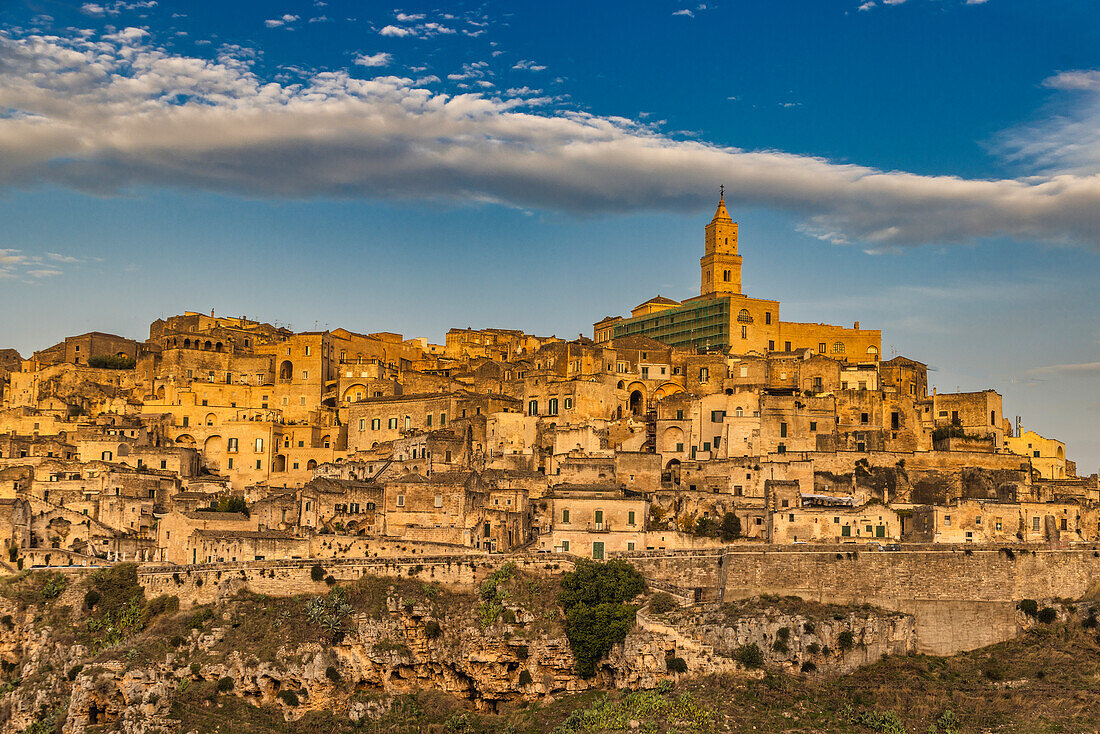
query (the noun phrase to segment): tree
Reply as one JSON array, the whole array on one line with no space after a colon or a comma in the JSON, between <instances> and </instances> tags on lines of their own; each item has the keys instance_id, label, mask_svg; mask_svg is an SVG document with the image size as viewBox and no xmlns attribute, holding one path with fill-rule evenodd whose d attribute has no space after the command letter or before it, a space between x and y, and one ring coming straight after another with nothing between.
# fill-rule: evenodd
<instances>
[{"instance_id":1,"label":"tree","mask_svg":"<svg viewBox=\"0 0 1100 734\"><path fill-rule=\"evenodd\" d=\"M727 542L741 538L741 524L739 518L732 512L727 512L724 516L721 525L721 537L723 541Z\"/></svg>"},{"instance_id":2,"label":"tree","mask_svg":"<svg viewBox=\"0 0 1100 734\"><path fill-rule=\"evenodd\" d=\"M578 604L569 609L566 616L566 633L576 660L576 672L583 677L590 677L595 674L597 665L601 659L609 653L614 645L623 641L635 623L636 612L634 608L620 603L603 603L595 606Z\"/></svg>"},{"instance_id":3,"label":"tree","mask_svg":"<svg viewBox=\"0 0 1100 734\"><path fill-rule=\"evenodd\" d=\"M578 559L574 570L563 577L562 590L559 596L559 602L563 609L567 611L576 604L594 606L604 603L622 603L637 596L645 590L645 581L639 572L627 561L616 559L603 564L587 559Z\"/></svg>"},{"instance_id":4,"label":"tree","mask_svg":"<svg viewBox=\"0 0 1100 734\"><path fill-rule=\"evenodd\" d=\"M579 559L574 570L563 577L559 601L566 614L566 633L576 660L576 671L580 676L589 677L595 674L597 663L617 644L623 642L635 622L636 607L623 603L642 593L645 588L644 578L632 565L620 559L599 563L586 559Z\"/></svg>"}]
</instances>

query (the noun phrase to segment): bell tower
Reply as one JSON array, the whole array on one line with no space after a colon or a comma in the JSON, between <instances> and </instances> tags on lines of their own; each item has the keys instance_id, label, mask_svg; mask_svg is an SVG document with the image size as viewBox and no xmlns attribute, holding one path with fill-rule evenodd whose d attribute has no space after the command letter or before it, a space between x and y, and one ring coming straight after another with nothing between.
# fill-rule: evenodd
<instances>
[{"instance_id":1,"label":"bell tower","mask_svg":"<svg viewBox=\"0 0 1100 734\"><path fill-rule=\"evenodd\" d=\"M738 254L737 238L738 224L732 220L725 206L723 185L720 189L720 200L713 218L705 228L705 253L700 262L701 270L701 296L741 294L741 280L742 258Z\"/></svg>"}]
</instances>

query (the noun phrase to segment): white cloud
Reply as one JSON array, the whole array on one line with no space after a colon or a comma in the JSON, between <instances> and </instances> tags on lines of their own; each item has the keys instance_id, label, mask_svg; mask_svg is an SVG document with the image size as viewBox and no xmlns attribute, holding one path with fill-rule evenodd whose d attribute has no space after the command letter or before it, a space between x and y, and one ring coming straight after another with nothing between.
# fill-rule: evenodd
<instances>
[{"instance_id":1,"label":"white cloud","mask_svg":"<svg viewBox=\"0 0 1100 734\"><path fill-rule=\"evenodd\" d=\"M124 0L116 0L116 2L108 3L99 3L87 2L81 5L80 10L84 14L97 17L112 16L116 16L125 11L140 10L146 10L157 6L156 0L137 0L133 2L127 2Z\"/></svg>"},{"instance_id":2,"label":"white cloud","mask_svg":"<svg viewBox=\"0 0 1100 734\"><path fill-rule=\"evenodd\" d=\"M1065 90L1100 91L1100 70L1073 70L1059 73L1042 81L1043 86L1054 89Z\"/></svg>"},{"instance_id":3,"label":"white cloud","mask_svg":"<svg viewBox=\"0 0 1100 734\"><path fill-rule=\"evenodd\" d=\"M385 25L379 32L382 36L399 37L405 37L415 35L412 29L390 25Z\"/></svg>"},{"instance_id":4,"label":"white cloud","mask_svg":"<svg viewBox=\"0 0 1100 734\"><path fill-rule=\"evenodd\" d=\"M32 269L25 271L25 274L30 277L38 279L58 276L62 274L62 271L54 269L48 269L44 268L42 269Z\"/></svg>"},{"instance_id":5,"label":"white cloud","mask_svg":"<svg viewBox=\"0 0 1100 734\"><path fill-rule=\"evenodd\" d=\"M21 250L15 249L6 249L0 248L0 266L8 266L16 264L20 264L26 262L27 256L23 255Z\"/></svg>"},{"instance_id":6,"label":"white cloud","mask_svg":"<svg viewBox=\"0 0 1100 734\"><path fill-rule=\"evenodd\" d=\"M416 22L425 19L426 15L422 13L416 14L409 14L398 12L394 17L400 22Z\"/></svg>"},{"instance_id":7,"label":"white cloud","mask_svg":"<svg viewBox=\"0 0 1100 734\"><path fill-rule=\"evenodd\" d=\"M970 5L977 5L986 3L989 0L966 0L965 4Z\"/></svg>"},{"instance_id":8,"label":"white cloud","mask_svg":"<svg viewBox=\"0 0 1100 734\"><path fill-rule=\"evenodd\" d=\"M867 0L869 1L865 2L858 7L858 11L868 11L876 7L876 3L872 0Z\"/></svg>"},{"instance_id":9,"label":"white cloud","mask_svg":"<svg viewBox=\"0 0 1100 734\"><path fill-rule=\"evenodd\" d=\"M275 19L269 19L264 21L264 25L268 28L276 28L288 26L300 19L300 16L291 14L284 14L281 18Z\"/></svg>"},{"instance_id":10,"label":"white cloud","mask_svg":"<svg viewBox=\"0 0 1100 734\"><path fill-rule=\"evenodd\" d=\"M536 72L545 70L547 68L545 65L541 65L529 60L520 60L511 68L515 70L526 70Z\"/></svg>"},{"instance_id":11,"label":"white cloud","mask_svg":"<svg viewBox=\"0 0 1100 734\"><path fill-rule=\"evenodd\" d=\"M694 17L694 13L692 10L684 8L673 12L672 15L675 16L679 16Z\"/></svg>"},{"instance_id":12,"label":"white cloud","mask_svg":"<svg viewBox=\"0 0 1100 734\"><path fill-rule=\"evenodd\" d=\"M793 212L816 237L879 249L926 243L944 244L998 236L1100 249L1100 170L1054 171L1021 178L982 179L914 174L773 151L752 151L671 137L631 120L534 106L534 100L435 93L400 75L357 80L342 70L305 74L284 85L258 76L246 52L227 50L214 60L182 56L152 45L145 31L129 28L102 37L0 34L0 107L17 112L0 118L0 190L50 185L111 196L146 187L175 187L263 197L430 198L582 213L666 210L695 211L710 204L714 185L724 182L731 207L765 206ZM42 269L18 251L3 251L0 267ZM1100 114L1088 121L1089 102L1078 108L1075 120L1096 129ZM472 63L462 69L475 83L488 69Z\"/></svg>"},{"instance_id":13,"label":"white cloud","mask_svg":"<svg viewBox=\"0 0 1100 734\"><path fill-rule=\"evenodd\" d=\"M78 258L57 253L47 252L46 254L47 258L56 262L69 263L78 263L82 261Z\"/></svg>"},{"instance_id":14,"label":"white cloud","mask_svg":"<svg viewBox=\"0 0 1100 734\"><path fill-rule=\"evenodd\" d=\"M380 52L372 55L359 55L355 57L354 64L367 67L380 67L389 65L392 60L392 54L384 52Z\"/></svg>"}]
</instances>

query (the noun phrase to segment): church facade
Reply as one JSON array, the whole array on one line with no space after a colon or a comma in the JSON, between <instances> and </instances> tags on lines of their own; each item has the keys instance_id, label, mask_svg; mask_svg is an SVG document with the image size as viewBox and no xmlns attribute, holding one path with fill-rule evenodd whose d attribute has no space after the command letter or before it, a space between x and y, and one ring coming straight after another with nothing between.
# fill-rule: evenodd
<instances>
[{"instance_id":1,"label":"church facade","mask_svg":"<svg viewBox=\"0 0 1100 734\"><path fill-rule=\"evenodd\" d=\"M724 351L737 354L802 351L808 349L841 361L854 362L878 361L881 353L881 330L860 329L859 321L851 328L827 324L780 321L780 301L750 297L742 292L742 258L738 251L738 224L729 216L723 196L711 221L705 228L705 250L700 262L700 295L680 302L658 295L633 309L630 317L607 317L594 324L594 341L601 343L628 336L647 336L671 346Z\"/></svg>"}]
</instances>

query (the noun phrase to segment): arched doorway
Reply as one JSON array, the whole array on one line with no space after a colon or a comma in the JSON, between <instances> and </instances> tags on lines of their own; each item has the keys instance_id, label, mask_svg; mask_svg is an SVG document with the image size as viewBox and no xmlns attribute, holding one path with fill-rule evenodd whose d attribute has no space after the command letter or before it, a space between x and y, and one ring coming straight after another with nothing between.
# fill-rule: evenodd
<instances>
[{"instance_id":1,"label":"arched doorway","mask_svg":"<svg viewBox=\"0 0 1100 734\"><path fill-rule=\"evenodd\" d=\"M644 396L640 390L635 390L630 394L629 403L629 408L632 414L636 416L641 416L644 412Z\"/></svg>"},{"instance_id":2,"label":"arched doorway","mask_svg":"<svg viewBox=\"0 0 1100 734\"><path fill-rule=\"evenodd\" d=\"M665 471L663 473L662 480L678 485L680 483L681 473L681 462L677 459L671 459L666 465Z\"/></svg>"},{"instance_id":3,"label":"arched doorway","mask_svg":"<svg viewBox=\"0 0 1100 734\"><path fill-rule=\"evenodd\" d=\"M279 379L290 380L293 376L293 366L291 360L285 360L280 364L279 375Z\"/></svg>"}]
</instances>

